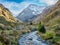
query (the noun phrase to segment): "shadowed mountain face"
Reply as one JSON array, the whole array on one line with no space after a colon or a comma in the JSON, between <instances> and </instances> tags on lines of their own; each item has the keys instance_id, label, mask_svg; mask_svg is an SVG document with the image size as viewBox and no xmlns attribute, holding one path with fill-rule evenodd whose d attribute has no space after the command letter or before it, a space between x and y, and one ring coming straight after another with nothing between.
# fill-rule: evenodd
<instances>
[{"instance_id":1,"label":"shadowed mountain face","mask_svg":"<svg viewBox=\"0 0 60 45\"><path fill-rule=\"evenodd\" d=\"M35 24L36 24L40 22L42 19L43 21L43 19L47 14L51 12L51 10L54 6L55 5L47 7L46 7L39 16L36 17L38 18L34 18L36 19L31 22Z\"/></svg>"},{"instance_id":2,"label":"shadowed mountain face","mask_svg":"<svg viewBox=\"0 0 60 45\"><path fill-rule=\"evenodd\" d=\"M55 13L59 13L60 7L60 0L54 5L46 7L38 17L34 20L32 22L36 24L40 22L42 20L44 20L46 22L55 17L56 16L57 16L59 15Z\"/></svg>"},{"instance_id":3,"label":"shadowed mountain face","mask_svg":"<svg viewBox=\"0 0 60 45\"><path fill-rule=\"evenodd\" d=\"M30 22L36 18L42 11L44 8L45 7L34 5L35 4L30 4L27 8L22 11L17 17L19 19L23 21L24 22Z\"/></svg>"}]
</instances>

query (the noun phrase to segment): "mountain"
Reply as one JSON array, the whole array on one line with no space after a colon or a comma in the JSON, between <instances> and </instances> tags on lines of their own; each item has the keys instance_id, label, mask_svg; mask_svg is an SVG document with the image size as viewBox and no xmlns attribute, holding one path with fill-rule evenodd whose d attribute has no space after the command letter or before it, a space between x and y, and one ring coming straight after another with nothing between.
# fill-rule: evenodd
<instances>
[{"instance_id":1,"label":"mountain","mask_svg":"<svg viewBox=\"0 0 60 45\"><path fill-rule=\"evenodd\" d=\"M60 5L59 7L60 3L60 0L59 0L54 6L51 10L51 12L46 15L42 21L45 23L46 27L49 27L49 29L52 29L52 27L57 28L60 28ZM56 27L54 27L54 26L55 26ZM60 30L60 29L59 29L59 30Z\"/></svg>"},{"instance_id":2,"label":"mountain","mask_svg":"<svg viewBox=\"0 0 60 45\"><path fill-rule=\"evenodd\" d=\"M48 13L47 16L46 15L43 21L45 20L45 22L48 22L49 20L53 20L51 19L58 17L56 16L60 16L60 8L59 4L60 6L60 1L58 1L53 7L51 10L52 11Z\"/></svg>"},{"instance_id":3,"label":"mountain","mask_svg":"<svg viewBox=\"0 0 60 45\"><path fill-rule=\"evenodd\" d=\"M51 8L51 11L41 20L44 24L46 31L46 32L43 37L44 38L50 41L55 45L60 45L60 0ZM53 36L53 34L54 34L54 35ZM49 36L48 37L48 35L49 35ZM54 38L51 38L52 37Z\"/></svg>"},{"instance_id":4,"label":"mountain","mask_svg":"<svg viewBox=\"0 0 60 45\"><path fill-rule=\"evenodd\" d=\"M11 21L12 22L16 21L14 17L13 17L11 12L1 4L0 5L0 16L5 18L7 21Z\"/></svg>"},{"instance_id":5,"label":"mountain","mask_svg":"<svg viewBox=\"0 0 60 45\"><path fill-rule=\"evenodd\" d=\"M19 19L23 21L24 22L30 22L34 19L41 13L44 8L43 6L38 6L34 4L31 4L21 12L17 17Z\"/></svg>"},{"instance_id":6,"label":"mountain","mask_svg":"<svg viewBox=\"0 0 60 45\"><path fill-rule=\"evenodd\" d=\"M17 25L19 23L16 23L20 21L14 17L13 16L11 12L1 4L0 5L0 30L11 29Z\"/></svg>"},{"instance_id":7,"label":"mountain","mask_svg":"<svg viewBox=\"0 0 60 45\"><path fill-rule=\"evenodd\" d=\"M18 45L18 40L21 36L21 35L30 31L27 27L27 26L22 23L22 22L17 19L18 18L13 17L12 13L5 7L1 4L0 5L0 45Z\"/></svg>"},{"instance_id":8,"label":"mountain","mask_svg":"<svg viewBox=\"0 0 60 45\"><path fill-rule=\"evenodd\" d=\"M38 18L34 18L36 19L32 21L32 23L37 24L47 15L48 15L48 12L49 14L54 6L53 4L53 6L49 6L44 9L43 9L42 13L38 16L36 17Z\"/></svg>"}]
</instances>

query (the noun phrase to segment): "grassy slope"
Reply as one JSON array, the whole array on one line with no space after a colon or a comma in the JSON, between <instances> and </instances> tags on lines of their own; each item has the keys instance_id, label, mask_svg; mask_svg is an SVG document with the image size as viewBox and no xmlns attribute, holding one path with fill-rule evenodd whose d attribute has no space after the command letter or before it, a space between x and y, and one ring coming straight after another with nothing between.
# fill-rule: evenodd
<instances>
[{"instance_id":1,"label":"grassy slope","mask_svg":"<svg viewBox=\"0 0 60 45\"><path fill-rule=\"evenodd\" d=\"M54 45L60 45L60 9L57 5L56 7L54 7L52 11L45 17L44 18L42 22L44 22L46 29L46 33L44 34L40 33L41 36L45 39L50 41L54 43ZM52 37L53 37L53 38L52 39Z\"/></svg>"},{"instance_id":2,"label":"grassy slope","mask_svg":"<svg viewBox=\"0 0 60 45\"><path fill-rule=\"evenodd\" d=\"M24 25L24 24L12 16L11 12L6 8L2 5L0 3L0 45L17 45L18 40L17 42L18 39L21 35L22 34L29 32L30 31L25 29L24 31L23 28L21 32L21 30L16 30L23 27L24 26L20 26L20 25ZM26 27L24 27L24 28L25 28Z\"/></svg>"},{"instance_id":3,"label":"grassy slope","mask_svg":"<svg viewBox=\"0 0 60 45\"><path fill-rule=\"evenodd\" d=\"M22 25L24 25L22 23L18 22L12 22L8 21L2 16L0 16L0 45L10 45L8 44L13 45L17 45L18 39L21 35L26 33L31 31L29 30L24 29L26 30L18 30L14 28L19 28L15 26Z\"/></svg>"}]
</instances>

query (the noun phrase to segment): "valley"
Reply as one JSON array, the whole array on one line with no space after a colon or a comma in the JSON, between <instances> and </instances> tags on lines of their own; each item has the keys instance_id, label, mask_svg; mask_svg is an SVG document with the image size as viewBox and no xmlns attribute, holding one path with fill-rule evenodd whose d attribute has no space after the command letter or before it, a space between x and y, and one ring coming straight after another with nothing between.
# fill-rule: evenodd
<instances>
[{"instance_id":1,"label":"valley","mask_svg":"<svg viewBox=\"0 0 60 45\"><path fill-rule=\"evenodd\" d=\"M33 4L28 5L26 8L15 17L14 17L12 13L14 12L12 12L2 4L0 4L0 45L60 45L60 0L58 0L57 3L56 3L53 5L48 6L44 7L45 6L40 6Z\"/></svg>"}]
</instances>

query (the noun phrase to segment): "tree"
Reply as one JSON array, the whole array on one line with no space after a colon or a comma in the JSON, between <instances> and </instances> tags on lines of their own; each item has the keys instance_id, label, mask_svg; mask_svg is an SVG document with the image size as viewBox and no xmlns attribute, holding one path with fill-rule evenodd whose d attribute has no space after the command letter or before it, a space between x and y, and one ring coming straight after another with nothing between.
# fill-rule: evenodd
<instances>
[{"instance_id":1,"label":"tree","mask_svg":"<svg viewBox=\"0 0 60 45\"><path fill-rule=\"evenodd\" d=\"M38 31L44 33L46 32L46 30L43 23L40 22L38 27Z\"/></svg>"}]
</instances>

